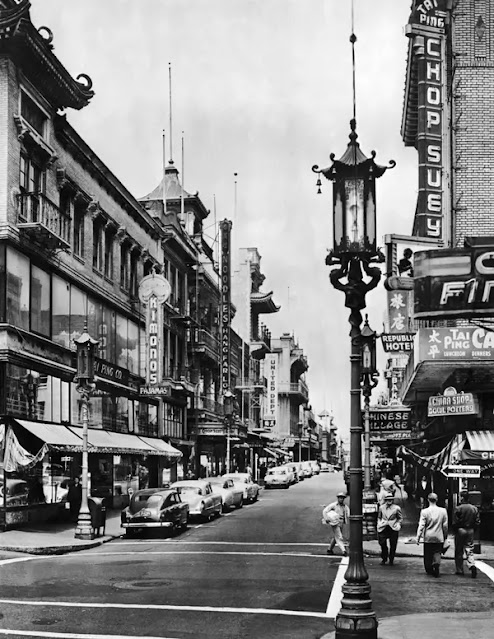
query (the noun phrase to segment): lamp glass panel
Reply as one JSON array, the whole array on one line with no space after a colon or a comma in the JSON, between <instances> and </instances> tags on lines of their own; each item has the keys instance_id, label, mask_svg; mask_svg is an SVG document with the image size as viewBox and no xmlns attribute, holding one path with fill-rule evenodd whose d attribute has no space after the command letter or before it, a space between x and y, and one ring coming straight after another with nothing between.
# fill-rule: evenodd
<instances>
[{"instance_id":1,"label":"lamp glass panel","mask_svg":"<svg viewBox=\"0 0 494 639\"><path fill-rule=\"evenodd\" d=\"M345 200L346 204L345 229L344 235L347 239L349 248L357 249L364 246L365 232L365 220L364 216L365 212L364 193L364 180L360 178L351 178L345 180Z\"/></svg>"},{"instance_id":2,"label":"lamp glass panel","mask_svg":"<svg viewBox=\"0 0 494 639\"><path fill-rule=\"evenodd\" d=\"M370 188L367 199L366 214L367 219L366 222L366 233L368 245L372 248L375 248L376 240L376 212L375 207L374 196Z\"/></svg>"},{"instance_id":3,"label":"lamp glass panel","mask_svg":"<svg viewBox=\"0 0 494 639\"><path fill-rule=\"evenodd\" d=\"M343 205L340 191L338 190L336 193L333 215L333 228L334 234L333 243L336 253L339 249L344 248L345 241L344 243L343 215L344 215L343 209Z\"/></svg>"},{"instance_id":4,"label":"lamp glass panel","mask_svg":"<svg viewBox=\"0 0 494 639\"><path fill-rule=\"evenodd\" d=\"M364 372L369 372L372 368L372 355L369 344L364 344L362 352L362 368Z\"/></svg>"}]
</instances>

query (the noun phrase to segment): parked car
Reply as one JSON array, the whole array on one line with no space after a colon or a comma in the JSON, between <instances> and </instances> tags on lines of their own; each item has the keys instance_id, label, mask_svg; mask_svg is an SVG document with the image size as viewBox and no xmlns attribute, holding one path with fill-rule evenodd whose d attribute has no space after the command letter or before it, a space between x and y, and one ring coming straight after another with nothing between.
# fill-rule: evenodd
<instances>
[{"instance_id":1,"label":"parked car","mask_svg":"<svg viewBox=\"0 0 494 639\"><path fill-rule=\"evenodd\" d=\"M274 467L269 469L265 477L265 487L266 489L279 487L280 488L288 489L291 485L293 476L289 470L283 467Z\"/></svg>"},{"instance_id":2,"label":"parked car","mask_svg":"<svg viewBox=\"0 0 494 639\"><path fill-rule=\"evenodd\" d=\"M308 461L302 461L301 464L302 471L305 478L306 477L307 478L312 477L313 473L311 463Z\"/></svg>"},{"instance_id":3,"label":"parked car","mask_svg":"<svg viewBox=\"0 0 494 639\"><path fill-rule=\"evenodd\" d=\"M320 472L320 466L319 462L315 460L312 460L308 463L310 463L313 473L314 474L318 475Z\"/></svg>"},{"instance_id":4,"label":"parked car","mask_svg":"<svg viewBox=\"0 0 494 639\"><path fill-rule=\"evenodd\" d=\"M171 529L172 533L179 529L185 530L188 524L189 510L189 505L182 500L177 490L154 488L147 488L135 492L132 496L129 505L121 511L121 526L125 529L128 536L137 530L149 528L164 528Z\"/></svg>"},{"instance_id":5,"label":"parked car","mask_svg":"<svg viewBox=\"0 0 494 639\"><path fill-rule=\"evenodd\" d=\"M252 480L250 473L231 473L223 475L224 478L232 479L235 485L242 487L243 490L244 502L255 502L258 498L260 489L259 485Z\"/></svg>"},{"instance_id":6,"label":"parked car","mask_svg":"<svg viewBox=\"0 0 494 639\"><path fill-rule=\"evenodd\" d=\"M334 472L334 467L330 464L326 462L321 462L320 467L320 472Z\"/></svg>"},{"instance_id":7,"label":"parked car","mask_svg":"<svg viewBox=\"0 0 494 639\"><path fill-rule=\"evenodd\" d=\"M242 508L244 500L244 493L243 489L234 483L232 479L221 477L211 477L209 480L215 492L220 492L222 499L222 508L224 512L232 509L233 508Z\"/></svg>"},{"instance_id":8,"label":"parked car","mask_svg":"<svg viewBox=\"0 0 494 639\"><path fill-rule=\"evenodd\" d=\"M189 507L189 515L207 519L212 517L221 515L222 509L222 498L220 492L213 490L210 480L194 479L182 480L172 483L171 489L176 489L182 500L188 503Z\"/></svg>"},{"instance_id":9,"label":"parked car","mask_svg":"<svg viewBox=\"0 0 494 639\"><path fill-rule=\"evenodd\" d=\"M291 483L293 484L298 482L299 480L299 468L297 464L295 463L289 462L279 467L284 468L286 468L292 476L292 480Z\"/></svg>"}]
</instances>

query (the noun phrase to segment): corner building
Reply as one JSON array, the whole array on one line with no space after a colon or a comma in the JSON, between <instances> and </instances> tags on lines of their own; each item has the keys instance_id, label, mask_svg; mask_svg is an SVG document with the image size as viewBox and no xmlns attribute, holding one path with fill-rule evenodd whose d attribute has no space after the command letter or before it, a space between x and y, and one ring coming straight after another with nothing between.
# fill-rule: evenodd
<instances>
[{"instance_id":1,"label":"corner building","mask_svg":"<svg viewBox=\"0 0 494 639\"><path fill-rule=\"evenodd\" d=\"M494 298L490 293L493 276L490 260L494 249L494 219L492 215L494 148L491 138L494 121L494 15L492 4L486 0L436 0L432 2L414 2L406 32L409 39L402 126L404 145L416 147L418 155L418 197L412 236L436 242L435 248L418 251L414 256L414 308L415 346L403 372L400 394L404 403L412 406L417 439L412 452L402 449L403 456L417 465L417 475L432 473L435 488L451 510L462 487L468 487L481 510L483 538L494 538L494 476L488 465L494 458L494 365ZM468 464L477 466L476 475L469 477L460 469L450 473L447 467ZM395 278L395 288L408 288L404 278ZM453 405L460 401L464 403L460 412Z\"/></svg>"},{"instance_id":2,"label":"corner building","mask_svg":"<svg viewBox=\"0 0 494 639\"><path fill-rule=\"evenodd\" d=\"M137 296L139 279L163 265L160 225L126 189L71 126L65 112L86 107L93 96L90 78L83 74L74 80L53 52L53 36L48 28L38 29L30 22L29 1L3 1L0 10L0 133L2 153L0 164L0 423L1 458L0 479L0 525L5 528L58 516L70 481L80 474L82 444L81 403L73 381L75 373L75 340L85 327L99 343L95 371L96 388L90 400L89 427L89 465L91 494L106 498L109 506L121 507L131 490L160 483L171 475L181 453L163 440L164 427L157 399L140 397L139 390L145 376L145 363L140 357L145 327Z\"/></svg>"}]
</instances>

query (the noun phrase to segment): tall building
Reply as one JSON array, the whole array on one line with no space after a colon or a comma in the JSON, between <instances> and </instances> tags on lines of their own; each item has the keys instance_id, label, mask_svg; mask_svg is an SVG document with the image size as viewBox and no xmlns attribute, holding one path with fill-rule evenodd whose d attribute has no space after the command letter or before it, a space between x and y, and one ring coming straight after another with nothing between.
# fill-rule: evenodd
<instances>
[{"instance_id":1,"label":"tall building","mask_svg":"<svg viewBox=\"0 0 494 639\"><path fill-rule=\"evenodd\" d=\"M409 40L402 127L404 144L417 148L419 190L410 248L414 250L412 280L397 271L389 284L392 291L414 290L413 327L416 331L414 347L403 372L400 388L401 399L412 407L412 424L417 436L410 450L401 450L402 455L421 471L433 468L436 488L451 507L461 486L469 486L481 506L484 530L494 516L494 481L484 463L494 456L493 332L494 298L491 293L493 279L491 261L494 249L494 221L490 205L494 192L493 170L494 146L490 141L494 115L491 96L494 89L494 14L487 0L439 0L431 3L414 2L406 32ZM477 467L476 476L469 478L459 469L447 482L440 470L448 474L448 466L468 461Z\"/></svg>"}]
</instances>

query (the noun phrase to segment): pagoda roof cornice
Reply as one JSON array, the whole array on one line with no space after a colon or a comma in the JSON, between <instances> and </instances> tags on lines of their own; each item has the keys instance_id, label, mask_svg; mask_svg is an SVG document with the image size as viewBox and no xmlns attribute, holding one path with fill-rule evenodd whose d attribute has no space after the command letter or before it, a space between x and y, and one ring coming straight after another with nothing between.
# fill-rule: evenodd
<instances>
[{"instance_id":1,"label":"pagoda roof cornice","mask_svg":"<svg viewBox=\"0 0 494 639\"><path fill-rule=\"evenodd\" d=\"M29 14L30 2L27 0L9 8L0 8L0 54L10 57L21 69L26 77L41 91L43 95L56 110L69 107L79 110L88 104L94 93L91 80L86 74L80 74L74 79L53 52L53 35L47 27L36 28L32 23Z\"/></svg>"},{"instance_id":2,"label":"pagoda roof cornice","mask_svg":"<svg viewBox=\"0 0 494 639\"><path fill-rule=\"evenodd\" d=\"M268 314L280 311L280 306L276 305L272 298L273 293L272 291L268 293L252 292L250 296L251 305L254 307L256 312L262 314Z\"/></svg>"}]
</instances>

